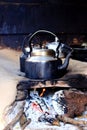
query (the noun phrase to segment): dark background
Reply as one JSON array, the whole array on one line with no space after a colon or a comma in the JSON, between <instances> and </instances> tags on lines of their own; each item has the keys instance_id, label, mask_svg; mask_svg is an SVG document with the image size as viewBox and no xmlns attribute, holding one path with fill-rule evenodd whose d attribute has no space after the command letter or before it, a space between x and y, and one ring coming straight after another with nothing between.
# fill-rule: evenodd
<instances>
[{"instance_id":1,"label":"dark background","mask_svg":"<svg viewBox=\"0 0 87 130\"><path fill-rule=\"evenodd\" d=\"M21 46L22 42L24 37L30 33L32 33L40 29L43 29L51 31L57 34L62 41L66 41L66 40L69 36L71 37L75 35L85 35L86 37L87 31L87 2L84 1L86 0L77 0L73 1L69 0L0 0L0 44L5 44L5 45L14 47Z\"/></svg>"}]
</instances>

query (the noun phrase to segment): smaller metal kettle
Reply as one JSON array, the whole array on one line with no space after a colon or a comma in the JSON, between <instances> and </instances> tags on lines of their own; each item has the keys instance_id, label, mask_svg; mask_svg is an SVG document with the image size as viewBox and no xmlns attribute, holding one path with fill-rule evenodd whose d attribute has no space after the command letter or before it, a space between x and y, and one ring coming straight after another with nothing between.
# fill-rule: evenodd
<instances>
[{"instance_id":1,"label":"smaller metal kettle","mask_svg":"<svg viewBox=\"0 0 87 130\"><path fill-rule=\"evenodd\" d=\"M40 30L36 32L30 36L29 41L29 45L30 51L28 57L25 62L25 74L27 78L34 79L45 79L43 80L52 79L56 79L64 75L69 63L69 59L71 55L72 51L72 48L67 55L63 64L62 65L62 61L59 57L58 59L58 52L59 54L58 50L60 45L62 45L56 40L58 40L57 36L53 33L45 30ZM40 42L40 47L38 48L33 48L32 46L32 42L31 42L35 35L37 35L39 33L44 33L42 32L48 33L55 37L56 41L54 41L58 43L57 49L56 47L56 52L52 49L45 48L45 47L43 48Z\"/></svg>"},{"instance_id":2,"label":"smaller metal kettle","mask_svg":"<svg viewBox=\"0 0 87 130\"><path fill-rule=\"evenodd\" d=\"M29 37L32 35L30 34L24 38L22 45L22 52L23 52L20 57L20 70L21 72L25 72L25 62L28 57L28 56L30 52L30 50L28 46L28 43Z\"/></svg>"}]
</instances>

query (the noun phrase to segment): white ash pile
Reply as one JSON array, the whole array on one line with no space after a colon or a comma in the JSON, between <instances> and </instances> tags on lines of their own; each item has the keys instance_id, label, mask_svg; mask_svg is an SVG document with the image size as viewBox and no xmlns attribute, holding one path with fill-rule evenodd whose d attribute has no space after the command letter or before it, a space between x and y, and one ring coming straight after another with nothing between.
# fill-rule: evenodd
<instances>
[{"instance_id":1,"label":"white ash pile","mask_svg":"<svg viewBox=\"0 0 87 130\"><path fill-rule=\"evenodd\" d=\"M49 129L56 130L68 130L72 128L72 130L79 130L83 129L83 130L87 129L87 119L86 112L85 112L83 117L79 119L77 118L76 120L70 117L73 116L73 117L76 116L70 113L70 116L69 113L68 105L65 98L65 93L67 96L68 92L73 95L74 92L74 94L75 98L77 93L77 96L79 92L80 96L84 96L86 97L86 101L84 98L84 107L87 103L87 98L83 91L81 92L77 90L60 90L53 93L53 90L55 89L48 91L46 94L46 89L42 89L42 90L41 94L39 91L35 90L30 90L25 100L21 101L14 101L16 102L12 105L12 109L10 106L10 109L7 114L6 117L8 124L4 130L8 130L12 128L12 130L51 130ZM81 112L80 115L85 111L85 109L81 111L79 112ZM74 111L71 112L75 114L76 114L74 109ZM75 108L76 109L77 109L76 105ZM79 115L78 112L77 115ZM68 102L69 104L69 99ZM82 127L85 126L84 128ZM72 104L72 102L70 103ZM72 107L72 105L70 106ZM69 98L70 100L70 97Z\"/></svg>"}]
</instances>

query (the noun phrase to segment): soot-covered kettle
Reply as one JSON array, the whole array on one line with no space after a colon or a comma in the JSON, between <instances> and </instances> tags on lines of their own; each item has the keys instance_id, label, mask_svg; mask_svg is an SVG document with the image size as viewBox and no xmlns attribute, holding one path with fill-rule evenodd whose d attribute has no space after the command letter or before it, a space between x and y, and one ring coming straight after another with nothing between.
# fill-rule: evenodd
<instances>
[{"instance_id":1,"label":"soot-covered kettle","mask_svg":"<svg viewBox=\"0 0 87 130\"><path fill-rule=\"evenodd\" d=\"M25 76L30 79L45 79L43 80L52 79L56 79L64 75L69 63L69 59L71 55L72 51L72 50L73 49L69 48L70 50L68 54L66 56L64 63L62 63L62 61L59 57L58 59L58 55L59 51L58 53L59 46L61 46L61 45L58 41L58 40L57 36L53 33L45 30L40 30L36 31L34 34L33 33L30 37L28 41L29 43L29 50L30 50L28 54L28 56L25 61ZM55 41L57 45L56 51L54 51L52 47L52 49L46 48L48 47L44 45L44 46L40 43L38 47L34 47L34 43L32 46L32 41L35 36L40 33L44 33L43 32L48 34L48 33L55 37L56 40Z\"/></svg>"}]
</instances>

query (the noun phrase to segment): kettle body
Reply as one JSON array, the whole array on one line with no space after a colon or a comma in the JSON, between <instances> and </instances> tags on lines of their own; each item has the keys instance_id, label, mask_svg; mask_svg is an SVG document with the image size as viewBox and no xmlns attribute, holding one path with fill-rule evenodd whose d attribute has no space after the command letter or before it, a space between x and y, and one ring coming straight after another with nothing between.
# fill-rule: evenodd
<instances>
[{"instance_id":1,"label":"kettle body","mask_svg":"<svg viewBox=\"0 0 87 130\"><path fill-rule=\"evenodd\" d=\"M58 78L58 71L59 71L57 67L62 65L62 60L61 60L57 58L55 58L55 52L53 50L49 49L40 49L42 50L34 51L31 53L31 57L27 58L27 59L25 63L25 69L26 77L27 77L31 79L53 79Z\"/></svg>"},{"instance_id":2,"label":"kettle body","mask_svg":"<svg viewBox=\"0 0 87 130\"><path fill-rule=\"evenodd\" d=\"M57 68L58 65L61 65L61 60L48 60L47 62L45 58L45 62L41 60L38 62L39 58L40 58L44 59L42 57L38 57L36 61L35 57L32 57L35 59L31 61L32 60L28 61L30 60L26 60L25 67L26 65L25 69L26 68L25 70L26 76L27 77L31 79L46 79L44 80L51 79L55 79L59 77L60 77L59 72Z\"/></svg>"}]
</instances>

